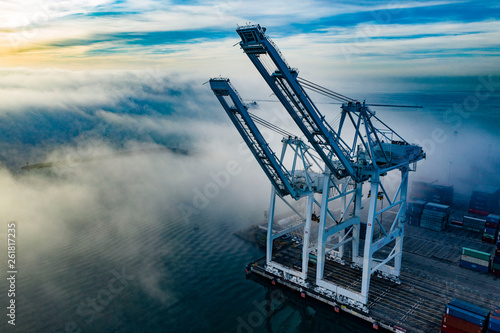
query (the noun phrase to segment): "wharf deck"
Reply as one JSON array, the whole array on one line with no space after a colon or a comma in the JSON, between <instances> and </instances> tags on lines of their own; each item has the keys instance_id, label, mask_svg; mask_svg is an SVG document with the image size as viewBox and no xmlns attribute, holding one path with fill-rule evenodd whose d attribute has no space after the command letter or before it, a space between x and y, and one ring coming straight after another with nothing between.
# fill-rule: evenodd
<instances>
[{"instance_id":1,"label":"wharf deck","mask_svg":"<svg viewBox=\"0 0 500 333\"><path fill-rule=\"evenodd\" d=\"M302 290L308 297L312 297L369 322L376 322L381 327L393 332L440 332L440 325L446 304L453 298L463 299L488 309L495 309L500 303L500 290L497 279L491 275L467 270L457 265L460 247L466 244L488 250L490 246L474 239L461 231L452 229L442 234L416 228L408 231L413 235L407 238L408 242L404 245L403 266L400 278L401 284L373 275L371 280L368 307L368 313L325 295L315 291L315 280L316 264L309 261L308 273L309 289L274 275L265 270L265 259L258 260L252 268L252 274L257 274L267 279L273 279L278 283L297 291ZM334 261L326 260L324 276L327 281L331 281L342 287L356 292L360 291L362 271L351 267L349 261L344 265ZM275 256L273 260L291 269L295 263L300 263L302 246L289 246L274 252ZM426 250L434 248L431 254Z\"/></svg>"}]
</instances>

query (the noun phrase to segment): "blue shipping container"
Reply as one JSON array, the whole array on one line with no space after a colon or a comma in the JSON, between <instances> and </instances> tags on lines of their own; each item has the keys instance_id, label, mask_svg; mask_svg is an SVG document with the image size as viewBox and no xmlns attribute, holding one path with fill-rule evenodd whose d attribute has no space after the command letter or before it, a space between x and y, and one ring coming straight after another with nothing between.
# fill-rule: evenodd
<instances>
[{"instance_id":1,"label":"blue shipping container","mask_svg":"<svg viewBox=\"0 0 500 333\"><path fill-rule=\"evenodd\" d=\"M483 317L474 313L468 311L448 304L446 307L446 313L455 317L462 319L479 326L484 327L485 321L487 319Z\"/></svg>"},{"instance_id":2,"label":"blue shipping container","mask_svg":"<svg viewBox=\"0 0 500 333\"><path fill-rule=\"evenodd\" d=\"M483 266L468 262L469 261L460 260L460 266L468 269L475 270L481 272L488 273L489 271L489 267Z\"/></svg>"},{"instance_id":3,"label":"blue shipping container","mask_svg":"<svg viewBox=\"0 0 500 333\"><path fill-rule=\"evenodd\" d=\"M449 210L449 206L445 205L443 205L435 203L428 203L425 205L425 209L431 210L434 211L446 212Z\"/></svg>"},{"instance_id":4,"label":"blue shipping container","mask_svg":"<svg viewBox=\"0 0 500 333\"><path fill-rule=\"evenodd\" d=\"M496 235L497 230L492 228L485 227L483 232L491 235Z\"/></svg>"},{"instance_id":5,"label":"blue shipping container","mask_svg":"<svg viewBox=\"0 0 500 333\"><path fill-rule=\"evenodd\" d=\"M491 214L487 216L486 219L489 222L496 222L496 223L500 222L500 216L498 215Z\"/></svg>"},{"instance_id":6,"label":"blue shipping container","mask_svg":"<svg viewBox=\"0 0 500 333\"><path fill-rule=\"evenodd\" d=\"M451 300L448 304L468 311L478 315L486 318L487 317L489 316L490 312L489 310L471 303L470 303L456 298Z\"/></svg>"},{"instance_id":7,"label":"blue shipping container","mask_svg":"<svg viewBox=\"0 0 500 333\"><path fill-rule=\"evenodd\" d=\"M500 320L498 319L493 318L495 317L490 317L490 320L488 325L488 329L493 330L499 332L500 332Z\"/></svg>"}]
</instances>

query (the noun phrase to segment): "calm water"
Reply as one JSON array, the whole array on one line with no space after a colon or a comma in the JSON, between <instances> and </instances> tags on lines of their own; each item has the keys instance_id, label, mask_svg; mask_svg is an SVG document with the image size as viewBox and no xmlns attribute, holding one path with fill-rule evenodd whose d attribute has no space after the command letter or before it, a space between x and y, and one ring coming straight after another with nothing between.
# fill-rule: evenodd
<instances>
[{"instance_id":1,"label":"calm water","mask_svg":"<svg viewBox=\"0 0 500 333\"><path fill-rule=\"evenodd\" d=\"M264 252L232 235L237 228L232 219L249 224L253 223L256 214L249 213L221 216L208 212L187 223L178 216L169 216L168 208L159 221L153 216L141 216L139 223L121 224L119 220L127 220L118 209L100 217L91 212L82 212L82 222L67 234L67 243L50 245L54 235L42 233L38 244L27 244L19 249L19 265L17 324L14 330L2 321L2 332L133 332L365 332L369 327L348 317L333 313L332 309L304 302L298 295L266 286L245 278L244 268L246 263L263 256ZM32 257L25 254L32 245L50 249ZM23 224L18 222L18 234L23 235ZM263 310L270 299L272 311ZM29 262L23 262L23 257L30 257Z\"/></svg>"}]
</instances>

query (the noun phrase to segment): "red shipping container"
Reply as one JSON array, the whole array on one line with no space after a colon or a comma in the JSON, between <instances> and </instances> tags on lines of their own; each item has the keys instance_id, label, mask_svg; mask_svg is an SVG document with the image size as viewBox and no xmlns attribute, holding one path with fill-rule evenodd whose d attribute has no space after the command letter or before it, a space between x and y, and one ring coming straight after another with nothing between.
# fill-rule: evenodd
<instances>
[{"instance_id":1,"label":"red shipping container","mask_svg":"<svg viewBox=\"0 0 500 333\"><path fill-rule=\"evenodd\" d=\"M495 240L493 239L482 237L482 241L488 243L495 244Z\"/></svg>"},{"instance_id":2,"label":"red shipping container","mask_svg":"<svg viewBox=\"0 0 500 333\"><path fill-rule=\"evenodd\" d=\"M485 227L494 229L498 229L498 223L496 222L488 222L488 220L485 224Z\"/></svg>"},{"instance_id":3,"label":"red shipping container","mask_svg":"<svg viewBox=\"0 0 500 333\"><path fill-rule=\"evenodd\" d=\"M450 326L463 332L470 333L481 333L483 329L484 328L478 325L474 324L473 324L463 319L458 318L450 315L449 314L445 314L442 319L442 323L445 324L450 327Z\"/></svg>"},{"instance_id":4,"label":"red shipping container","mask_svg":"<svg viewBox=\"0 0 500 333\"><path fill-rule=\"evenodd\" d=\"M492 274L496 275L494 276L499 276L500 278L500 270L498 270L492 269Z\"/></svg>"},{"instance_id":5,"label":"red shipping container","mask_svg":"<svg viewBox=\"0 0 500 333\"><path fill-rule=\"evenodd\" d=\"M444 323L441 326L441 332L446 333L466 333L466 332L448 325Z\"/></svg>"},{"instance_id":6,"label":"red shipping container","mask_svg":"<svg viewBox=\"0 0 500 333\"><path fill-rule=\"evenodd\" d=\"M484 211L475 209L469 209L469 213L479 215L485 216L489 215L489 212Z\"/></svg>"}]
</instances>

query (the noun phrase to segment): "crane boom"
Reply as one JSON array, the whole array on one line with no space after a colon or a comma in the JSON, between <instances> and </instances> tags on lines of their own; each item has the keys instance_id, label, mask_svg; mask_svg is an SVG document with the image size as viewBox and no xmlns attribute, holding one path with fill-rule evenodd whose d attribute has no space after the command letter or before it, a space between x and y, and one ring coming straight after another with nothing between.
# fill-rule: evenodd
<instances>
[{"instance_id":1,"label":"crane boom","mask_svg":"<svg viewBox=\"0 0 500 333\"><path fill-rule=\"evenodd\" d=\"M289 194L295 198L298 194L292 185L291 176L273 151L267 143L252 119L239 95L227 78L213 78L209 80L210 86L216 96L256 159L270 180L275 189L282 197Z\"/></svg>"},{"instance_id":2,"label":"crane boom","mask_svg":"<svg viewBox=\"0 0 500 333\"><path fill-rule=\"evenodd\" d=\"M248 25L250 26L238 27L237 32L241 38L240 46L247 55L303 133L333 174L339 179L347 176L351 176L356 179L360 176L351 160L351 150L340 138L337 134L324 119L297 79L298 75L297 70L290 67L275 45L265 34L265 29L258 25ZM263 54L270 56L272 63L265 63L262 59Z\"/></svg>"}]
</instances>

